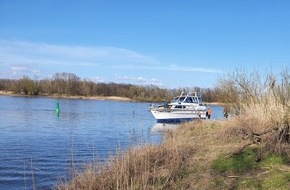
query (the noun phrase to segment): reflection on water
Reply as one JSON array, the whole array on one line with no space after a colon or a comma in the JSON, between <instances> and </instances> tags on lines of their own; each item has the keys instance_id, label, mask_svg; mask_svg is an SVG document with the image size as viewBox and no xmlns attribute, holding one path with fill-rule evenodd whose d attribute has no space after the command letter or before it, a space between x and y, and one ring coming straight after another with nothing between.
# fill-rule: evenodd
<instances>
[{"instance_id":1,"label":"reflection on water","mask_svg":"<svg viewBox=\"0 0 290 190\"><path fill-rule=\"evenodd\" d=\"M178 127L179 125L180 127L180 124L174 123L156 123L152 126L151 131L156 132L163 132L165 131L174 129Z\"/></svg>"}]
</instances>

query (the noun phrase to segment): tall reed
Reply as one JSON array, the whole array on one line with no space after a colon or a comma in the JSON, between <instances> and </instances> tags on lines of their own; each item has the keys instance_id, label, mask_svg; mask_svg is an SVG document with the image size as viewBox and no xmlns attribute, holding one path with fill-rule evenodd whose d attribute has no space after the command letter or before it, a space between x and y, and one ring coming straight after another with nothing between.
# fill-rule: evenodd
<instances>
[{"instance_id":1,"label":"tall reed","mask_svg":"<svg viewBox=\"0 0 290 190\"><path fill-rule=\"evenodd\" d=\"M236 127L239 127L244 130L245 136L256 143L260 143L262 142L266 145L272 146L273 150L280 152L285 145L290 143L290 77L287 67L278 76L271 73L263 77L259 72L249 72L245 70L237 70L220 80L218 88L221 96L225 102L227 102L231 109L237 119Z\"/></svg>"}]
</instances>

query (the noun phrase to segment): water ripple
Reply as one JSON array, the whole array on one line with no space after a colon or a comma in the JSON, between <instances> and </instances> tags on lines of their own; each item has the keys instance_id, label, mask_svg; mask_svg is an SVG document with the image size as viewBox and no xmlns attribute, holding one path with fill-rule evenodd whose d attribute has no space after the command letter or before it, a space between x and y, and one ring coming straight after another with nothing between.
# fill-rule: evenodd
<instances>
[{"instance_id":1,"label":"water ripple","mask_svg":"<svg viewBox=\"0 0 290 190\"><path fill-rule=\"evenodd\" d=\"M123 150L131 146L138 145L141 141L158 143L161 139L161 135L156 133L151 133L150 128L154 125L155 120L147 110L147 104L143 103L85 100L69 100L63 99L59 100L46 98L12 97L0 96L0 145L1 149L0 154L0 190L13 189L33 189L34 185L40 189L51 189L54 184L63 176L69 176L72 169L72 164L76 166L81 167L83 163L91 162L95 160L103 161L110 155L114 155L116 151ZM59 101L61 111L59 116L54 112L56 101Z\"/></svg>"}]
</instances>

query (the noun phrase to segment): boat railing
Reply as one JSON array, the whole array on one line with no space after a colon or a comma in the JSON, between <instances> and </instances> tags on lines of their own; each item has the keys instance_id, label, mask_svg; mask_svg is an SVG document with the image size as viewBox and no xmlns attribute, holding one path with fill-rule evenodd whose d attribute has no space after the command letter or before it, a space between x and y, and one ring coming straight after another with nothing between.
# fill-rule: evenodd
<instances>
[{"instance_id":1,"label":"boat railing","mask_svg":"<svg viewBox=\"0 0 290 190\"><path fill-rule=\"evenodd\" d=\"M179 96L174 98L171 102L166 102L162 105L159 105L156 109L159 109L157 108L164 110L170 110L171 106L176 105L176 104L187 103L199 105L202 105L202 103L201 99L197 96L197 92L190 92L185 95L187 96L184 96L184 93L183 90ZM149 110L151 110L155 109L154 106L152 103L149 107ZM188 96L191 100L188 102ZM176 106L172 107L174 108Z\"/></svg>"},{"instance_id":2,"label":"boat railing","mask_svg":"<svg viewBox=\"0 0 290 190\"><path fill-rule=\"evenodd\" d=\"M182 97L184 92L182 91L180 95L176 101L177 102L179 102L181 97Z\"/></svg>"},{"instance_id":3,"label":"boat railing","mask_svg":"<svg viewBox=\"0 0 290 190\"><path fill-rule=\"evenodd\" d=\"M197 92L189 92L186 96L186 97L191 96L197 97Z\"/></svg>"}]
</instances>

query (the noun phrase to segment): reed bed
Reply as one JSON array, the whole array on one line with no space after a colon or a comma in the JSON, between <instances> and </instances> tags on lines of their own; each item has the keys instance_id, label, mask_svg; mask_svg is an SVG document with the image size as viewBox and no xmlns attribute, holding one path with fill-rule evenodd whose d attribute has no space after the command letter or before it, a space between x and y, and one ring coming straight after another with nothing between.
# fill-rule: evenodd
<instances>
[{"instance_id":1,"label":"reed bed","mask_svg":"<svg viewBox=\"0 0 290 190\"><path fill-rule=\"evenodd\" d=\"M190 143L181 139L177 139L171 132L166 143L159 145L148 145L141 148L131 148L126 153L118 155L111 159L111 161L105 164L95 164L86 166L85 170L79 173L75 173L72 181L67 183L58 185L57 189L157 189L176 189L177 181L185 175L187 166L185 165L187 159L195 152L194 147L190 146Z\"/></svg>"},{"instance_id":2,"label":"reed bed","mask_svg":"<svg viewBox=\"0 0 290 190\"><path fill-rule=\"evenodd\" d=\"M285 149L290 142L290 76L286 67L278 76L269 74L263 77L257 72L252 73L245 71L237 71L220 81L220 90L229 102L230 108L235 115L235 127L241 131L243 131L243 138L250 140L254 143L269 147L274 151L279 152L283 151L285 153L289 154L289 150Z\"/></svg>"},{"instance_id":3,"label":"reed bed","mask_svg":"<svg viewBox=\"0 0 290 190\"><path fill-rule=\"evenodd\" d=\"M272 180L271 176L281 178L286 180L281 187L284 187L290 184L287 177L290 176L290 156L286 154L277 155L265 148L261 151L263 146L259 144L251 144L239 154L233 154L246 145L249 140L244 138L244 133L241 125L242 118L236 117L226 121L198 121L184 124L174 131L167 131L166 140L160 145L148 145L137 148L132 148L126 152L118 155L105 164L96 163L87 165L84 170L74 173L72 180L58 184L55 189L62 190L85 189L91 190L96 189L204 189L212 189L216 188L223 189L245 189L244 182L249 183L248 179L257 180L261 180L261 183L267 179ZM279 160L283 160L278 164L267 161L272 155ZM255 184L249 189L256 189L260 184ZM233 163L229 166L225 165L227 163ZM268 189L274 187L272 183Z\"/></svg>"}]
</instances>

